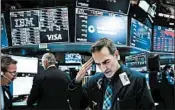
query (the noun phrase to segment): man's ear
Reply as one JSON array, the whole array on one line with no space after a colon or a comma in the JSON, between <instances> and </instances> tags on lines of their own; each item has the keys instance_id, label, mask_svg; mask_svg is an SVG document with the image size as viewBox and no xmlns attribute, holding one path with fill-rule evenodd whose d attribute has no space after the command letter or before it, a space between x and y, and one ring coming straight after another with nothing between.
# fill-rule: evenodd
<instances>
[{"instance_id":1,"label":"man's ear","mask_svg":"<svg viewBox=\"0 0 175 110\"><path fill-rule=\"evenodd\" d=\"M118 50L115 50L114 55L115 56L117 57L119 54Z\"/></svg>"},{"instance_id":2,"label":"man's ear","mask_svg":"<svg viewBox=\"0 0 175 110\"><path fill-rule=\"evenodd\" d=\"M116 59L119 60L120 60L120 58L119 51L117 49L114 53L114 56L116 56Z\"/></svg>"}]
</instances>

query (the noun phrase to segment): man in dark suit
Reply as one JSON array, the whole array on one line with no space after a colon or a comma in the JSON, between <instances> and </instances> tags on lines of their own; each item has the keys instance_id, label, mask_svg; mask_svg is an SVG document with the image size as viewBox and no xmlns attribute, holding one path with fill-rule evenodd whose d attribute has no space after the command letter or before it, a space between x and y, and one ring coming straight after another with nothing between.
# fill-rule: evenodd
<instances>
[{"instance_id":1,"label":"man in dark suit","mask_svg":"<svg viewBox=\"0 0 175 110\"><path fill-rule=\"evenodd\" d=\"M2 56L1 59L1 83L0 90L1 106L1 110L5 110L12 109L12 98L13 98L11 93L10 93L8 85L14 80L17 74L16 75L17 65L16 67L17 61L13 59L9 56Z\"/></svg>"},{"instance_id":2,"label":"man in dark suit","mask_svg":"<svg viewBox=\"0 0 175 110\"><path fill-rule=\"evenodd\" d=\"M27 105L30 106L34 104L35 103L37 103L37 108L43 110L51 110L53 109L58 110L62 110L69 109L69 106L67 102L68 97L67 90L69 80L65 73L58 69L55 65L56 61L55 56L51 53L47 53L43 55L42 60L42 64L45 70L45 71L42 72L44 73L38 74L34 77L33 84L30 94L28 98Z\"/></svg>"},{"instance_id":3,"label":"man in dark suit","mask_svg":"<svg viewBox=\"0 0 175 110\"><path fill-rule=\"evenodd\" d=\"M73 108L78 109L82 109L88 107L88 106L93 109L102 110L132 110L151 109L155 109L154 102L151 95L150 91L148 89L146 82L146 78L140 73L136 71L130 69L125 66L118 63L118 60L119 54L114 43L111 40L104 38L98 41L92 45L91 49L92 55L92 57L85 63L77 74L75 79L69 84L69 90L75 92L73 93L78 93L78 91L83 94L79 94L80 98L80 104L71 103ZM97 66L101 69L102 73L96 74L89 79L83 86L81 86L81 82L83 79L85 75L87 70L91 67L93 61L95 62ZM77 105L82 105L78 108Z\"/></svg>"}]
</instances>

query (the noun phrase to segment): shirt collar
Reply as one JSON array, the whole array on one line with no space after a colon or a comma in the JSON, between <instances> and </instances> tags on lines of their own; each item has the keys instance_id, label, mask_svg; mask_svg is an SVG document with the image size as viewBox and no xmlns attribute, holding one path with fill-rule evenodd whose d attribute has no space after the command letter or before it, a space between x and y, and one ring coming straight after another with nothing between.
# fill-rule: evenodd
<instances>
[{"instance_id":1,"label":"shirt collar","mask_svg":"<svg viewBox=\"0 0 175 110\"><path fill-rule=\"evenodd\" d=\"M48 69L52 67L56 67L54 64L49 66L46 68Z\"/></svg>"}]
</instances>

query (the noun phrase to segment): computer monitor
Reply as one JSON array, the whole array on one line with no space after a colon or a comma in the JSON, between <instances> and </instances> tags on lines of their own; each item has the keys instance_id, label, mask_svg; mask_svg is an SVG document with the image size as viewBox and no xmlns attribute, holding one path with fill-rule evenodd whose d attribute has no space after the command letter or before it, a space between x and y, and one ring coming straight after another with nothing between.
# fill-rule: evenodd
<instances>
[{"instance_id":1,"label":"computer monitor","mask_svg":"<svg viewBox=\"0 0 175 110\"><path fill-rule=\"evenodd\" d=\"M130 37L130 46L137 47L143 49L147 51L150 51L151 49L151 43L152 29L148 27L142 23L132 18L131 21Z\"/></svg>"},{"instance_id":2,"label":"computer monitor","mask_svg":"<svg viewBox=\"0 0 175 110\"><path fill-rule=\"evenodd\" d=\"M11 31L12 41L12 45L19 45L36 44L43 43L62 42L68 42L69 40L69 32L68 13L68 8L66 7L56 7L52 8L43 8L33 9L23 10L25 9L19 10L15 10L10 12L10 17Z\"/></svg>"},{"instance_id":3,"label":"computer monitor","mask_svg":"<svg viewBox=\"0 0 175 110\"><path fill-rule=\"evenodd\" d=\"M79 71L81 67L81 65L59 65L58 69L59 68L61 70L65 72L69 72L72 67L73 70L73 68L77 71Z\"/></svg>"},{"instance_id":4,"label":"computer monitor","mask_svg":"<svg viewBox=\"0 0 175 110\"><path fill-rule=\"evenodd\" d=\"M82 64L82 58L80 54L76 53L65 53L65 63L77 63Z\"/></svg>"},{"instance_id":5,"label":"computer monitor","mask_svg":"<svg viewBox=\"0 0 175 110\"><path fill-rule=\"evenodd\" d=\"M170 54L166 53L164 54L160 54L160 65L173 64L174 64L175 60L175 54L169 53Z\"/></svg>"},{"instance_id":6,"label":"computer monitor","mask_svg":"<svg viewBox=\"0 0 175 110\"><path fill-rule=\"evenodd\" d=\"M100 39L101 38L108 38L115 42L116 44L121 45L127 45L127 27L128 17L124 15L118 14L116 13L103 10L94 9L90 8L76 8L76 20L75 24L76 28L75 33L75 38L76 42L94 42Z\"/></svg>"},{"instance_id":7,"label":"computer monitor","mask_svg":"<svg viewBox=\"0 0 175 110\"><path fill-rule=\"evenodd\" d=\"M147 53L145 52L141 53L135 54L134 55L130 55L125 57L125 62L126 66L137 71L142 72L146 72L147 70Z\"/></svg>"},{"instance_id":8,"label":"computer monitor","mask_svg":"<svg viewBox=\"0 0 175 110\"><path fill-rule=\"evenodd\" d=\"M153 51L156 52L173 52L171 53L175 52L175 30L172 28L165 27L161 26L154 26L154 30L153 45Z\"/></svg>"},{"instance_id":9,"label":"computer monitor","mask_svg":"<svg viewBox=\"0 0 175 110\"><path fill-rule=\"evenodd\" d=\"M30 91L32 87L33 83L33 77L38 73L37 69L38 71L38 58L29 57L15 56L10 56L17 61L17 78L13 81L12 88L12 92L14 97L17 97L21 95L26 95L30 94Z\"/></svg>"}]
</instances>

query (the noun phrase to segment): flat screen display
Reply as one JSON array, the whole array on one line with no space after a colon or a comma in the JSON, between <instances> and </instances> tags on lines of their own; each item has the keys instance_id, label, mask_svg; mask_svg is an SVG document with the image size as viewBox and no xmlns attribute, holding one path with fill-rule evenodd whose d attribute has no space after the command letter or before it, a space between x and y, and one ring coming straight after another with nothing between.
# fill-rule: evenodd
<instances>
[{"instance_id":1,"label":"flat screen display","mask_svg":"<svg viewBox=\"0 0 175 110\"><path fill-rule=\"evenodd\" d=\"M4 48L9 46L8 41L6 30L5 19L4 18L4 14L1 14L1 48Z\"/></svg>"},{"instance_id":2,"label":"flat screen display","mask_svg":"<svg viewBox=\"0 0 175 110\"><path fill-rule=\"evenodd\" d=\"M153 45L153 51L160 52L175 52L175 30L172 28L165 27L161 26L154 26L154 30Z\"/></svg>"},{"instance_id":3,"label":"flat screen display","mask_svg":"<svg viewBox=\"0 0 175 110\"><path fill-rule=\"evenodd\" d=\"M147 71L147 54L145 53L138 53L138 54L126 56L125 58L125 62L126 66L137 71L138 71L142 72Z\"/></svg>"},{"instance_id":4,"label":"flat screen display","mask_svg":"<svg viewBox=\"0 0 175 110\"><path fill-rule=\"evenodd\" d=\"M79 71L81 67L81 65L59 65L59 69L65 72L69 72L71 68L76 69L74 70Z\"/></svg>"},{"instance_id":5,"label":"flat screen display","mask_svg":"<svg viewBox=\"0 0 175 110\"><path fill-rule=\"evenodd\" d=\"M12 88L12 92L14 97L17 97L21 95L29 95L33 84L33 78L38 72L38 58L29 57L15 56L10 56L17 61L17 76L15 80L13 81Z\"/></svg>"},{"instance_id":6,"label":"flat screen display","mask_svg":"<svg viewBox=\"0 0 175 110\"><path fill-rule=\"evenodd\" d=\"M66 53L65 56L65 63L80 63L81 65L82 62L82 58L80 54L76 53Z\"/></svg>"},{"instance_id":7,"label":"flat screen display","mask_svg":"<svg viewBox=\"0 0 175 110\"><path fill-rule=\"evenodd\" d=\"M87 8L88 9L82 8L76 8L76 32L75 32L77 42L94 42L100 39L101 38L108 38L115 42L116 44L121 45L126 45L127 43L127 20L128 20L127 16L118 14L115 13L102 10L93 9Z\"/></svg>"},{"instance_id":8,"label":"flat screen display","mask_svg":"<svg viewBox=\"0 0 175 110\"><path fill-rule=\"evenodd\" d=\"M13 91L12 89L13 93L13 96L16 97L20 96L21 95L29 95L33 84L33 77L30 77L27 76L23 77L17 77L13 82Z\"/></svg>"},{"instance_id":9,"label":"flat screen display","mask_svg":"<svg viewBox=\"0 0 175 110\"><path fill-rule=\"evenodd\" d=\"M17 56L10 56L17 61L17 73L28 73L37 74L38 70L38 58L27 57Z\"/></svg>"},{"instance_id":10,"label":"flat screen display","mask_svg":"<svg viewBox=\"0 0 175 110\"><path fill-rule=\"evenodd\" d=\"M77 2L76 6L85 7L95 8L107 10L116 12L123 13L127 14L128 12L128 10L130 6L130 0L77 0Z\"/></svg>"},{"instance_id":11,"label":"flat screen display","mask_svg":"<svg viewBox=\"0 0 175 110\"><path fill-rule=\"evenodd\" d=\"M18 10L10 12L11 33L12 39L12 45L17 45L36 44L42 43L61 42L68 42L69 40L69 34L68 15L68 8L66 7L57 7L53 8L45 8L26 10Z\"/></svg>"},{"instance_id":12,"label":"flat screen display","mask_svg":"<svg viewBox=\"0 0 175 110\"><path fill-rule=\"evenodd\" d=\"M151 47L151 38L152 32L151 28L148 27L142 23L132 18L131 21L130 37L130 46L132 46L140 48L145 50L150 51Z\"/></svg>"}]
</instances>

